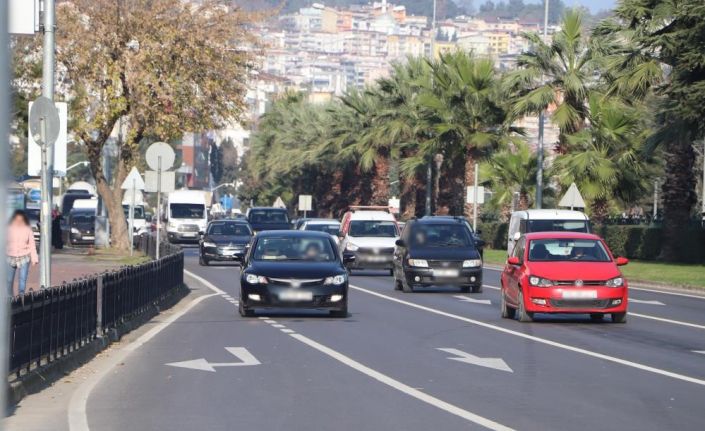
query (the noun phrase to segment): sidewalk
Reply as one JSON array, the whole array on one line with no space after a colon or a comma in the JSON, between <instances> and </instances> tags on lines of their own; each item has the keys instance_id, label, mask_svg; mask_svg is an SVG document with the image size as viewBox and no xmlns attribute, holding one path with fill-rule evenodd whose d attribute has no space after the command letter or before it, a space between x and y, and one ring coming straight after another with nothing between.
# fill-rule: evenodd
<instances>
[{"instance_id":1,"label":"sidewalk","mask_svg":"<svg viewBox=\"0 0 705 431\"><path fill-rule=\"evenodd\" d=\"M127 264L132 263L128 257L112 255L85 248L65 248L61 250L54 250L52 253L52 265L51 274L52 286L57 286L64 282L69 282L77 279L120 267ZM28 290L39 290L39 265L30 266L29 275L27 285ZM17 294L17 280L15 280L14 293Z\"/></svg>"}]
</instances>

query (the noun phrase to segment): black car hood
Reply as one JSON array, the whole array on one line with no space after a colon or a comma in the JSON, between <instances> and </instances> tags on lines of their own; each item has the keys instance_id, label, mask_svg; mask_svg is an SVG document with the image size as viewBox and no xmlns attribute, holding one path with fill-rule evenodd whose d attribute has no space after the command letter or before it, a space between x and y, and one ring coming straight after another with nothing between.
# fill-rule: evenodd
<instances>
[{"instance_id":1,"label":"black car hood","mask_svg":"<svg viewBox=\"0 0 705 431\"><path fill-rule=\"evenodd\" d=\"M343 274L346 272L339 262L309 262L295 261L291 262L281 261L275 262L253 261L245 272L267 277L282 278L289 278L314 279Z\"/></svg>"},{"instance_id":2,"label":"black car hood","mask_svg":"<svg viewBox=\"0 0 705 431\"><path fill-rule=\"evenodd\" d=\"M204 237L204 241L212 242L218 245L226 245L230 244L237 245L245 245L249 243L251 238L248 236L240 236L218 235L207 235Z\"/></svg>"},{"instance_id":3,"label":"black car hood","mask_svg":"<svg viewBox=\"0 0 705 431\"><path fill-rule=\"evenodd\" d=\"M435 260L446 260L455 261L460 260L479 259L480 257L479 253L476 248L472 247L426 247L422 248L418 247L414 247L409 250L409 256L414 259Z\"/></svg>"}]
</instances>

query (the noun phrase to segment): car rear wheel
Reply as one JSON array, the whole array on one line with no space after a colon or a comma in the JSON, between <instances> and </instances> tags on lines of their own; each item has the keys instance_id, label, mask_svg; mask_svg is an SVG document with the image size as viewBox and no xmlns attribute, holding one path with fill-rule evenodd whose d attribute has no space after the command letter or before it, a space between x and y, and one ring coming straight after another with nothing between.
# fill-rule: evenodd
<instances>
[{"instance_id":1,"label":"car rear wheel","mask_svg":"<svg viewBox=\"0 0 705 431\"><path fill-rule=\"evenodd\" d=\"M518 303L519 301L518 316L518 320L521 322L532 322L533 320L533 313L531 312L526 311L524 301L523 294L519 292Z\"/></svg>"},{"instance_id":2,"label":"car rear wheel","mask_svg":"<svg viewBox=\"0 0 705 431\"><path fill-rule=\"evenodd\" d=\"M514 319L516 314L516 309L510 307L507 303L503 291L501 294L501 317L503 318Z\"/></svg>"},{"instance_id":3,"label":"car rear wheel","mask_svg":"<svg viewBox=\"0 0 705 431\"><path fill-rule=\"evenodd\" d=\"M602 321L604 317L604 314L602 313L591 313L590 315L590 319L593 321Z\"/></svg>"},{"instance_id":4,"label":"car rear wheel","mask_svg":"<svg viewBox=\"0 0 705 431\"><path fill-rule=\"evenodd\" d=\"M242 300L240 300L238 308L239 314L243 317L253 317L254 315L254 310L251 309L244 306Z\"/></svg>"},{"instance_id":5,"label":"car rear wheel","mask_svg":"<svg viewBox=\"0 0 705 431\"><path fill-rule=\"evenodd\" d=\"M626 323L627 319L627 315L626 311L621 313L612 313L611 315L611 319L613 323Z\"/></svg>"}]
</instances>

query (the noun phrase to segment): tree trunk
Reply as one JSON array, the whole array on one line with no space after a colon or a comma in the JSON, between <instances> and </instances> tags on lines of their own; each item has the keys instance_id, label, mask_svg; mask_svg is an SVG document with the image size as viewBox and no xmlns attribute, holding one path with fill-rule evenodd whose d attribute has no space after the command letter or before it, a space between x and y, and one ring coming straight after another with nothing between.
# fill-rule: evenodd
<instances>
[{"instance_id":1,"label":"tree trunk","mask_svg":"<svg viewBox=\"0 0 705 431\"><path fill-rule=\"evenodd\" d=\"M594 200L591 204L591 213L590 217L592 221L598 224L602 224L608 215L608 202L606 198L599 198Z\"/></svg>"},{"instance_id":2,"label":"tree trunk","mask_svg":"<svg viewBox=\"0 0 705 431\"><path fill-rule=\"evenodd\" d=\"M389 196L389 180L390 162L388 152L381 149L374 163L374 174L371 185L372 196L370 205L388 205Z\"/></svg>"},{"instance_id":3,"label":"tree trunk","mask_svg":"<svg viewBox=\"0 0 705 431\"><path fill-rule=\"evenodd\" d=\"M519 200L517 204L518 207L517 210L525 210L529 209L529 197L527 192L525 191L520 191L519 194Z\"/></svg>"},{"instance_id":4,"label":"tree trunk","mask_svg":"<svg viewBox=\"0 0 705 431\"><path fill-rule=\"evenodd\" d=\"M471 144L468 144L466 148L465 165L465 187L470 187L474 186L475 176L475 164L477 161L476 152L474 148ZM474 215L474 204L465 203L464 210L465 216L470 220L472 220ZM480 205L478 205L478 214L480 211ZM479 213L478 216L479 219Z\"/></svg>"},{"instance_id":5,"label":"tree trunk","mask_svg":"<svg viewBox=\"0 0 705 431\"><path fill-rule=\"evenodd\" d=\"M436 215L463 215L464 211L465 191L465 159L461 156L453 155L446 158L444 162L445 169L440 176L440 192L438 205L436 211Z\"/></svg>"},{"instance_id":6,"label":"tree trunk","mask_svg":"<svg viewBox=\"0 0 705 431\"><path fill-rule=\"evenodd\" d=\"M694 170L695 155L689 133L682 133L686 136L678 136L677 140L668 145L664 156L666 169L665 176L665 181L662 187L663 209L663 246L661 252L661 258L670 261L677 260L682 252L681 248L684 231L688 226L691 220L691 212L696 202Z\"/></svg>"}]
</instances>

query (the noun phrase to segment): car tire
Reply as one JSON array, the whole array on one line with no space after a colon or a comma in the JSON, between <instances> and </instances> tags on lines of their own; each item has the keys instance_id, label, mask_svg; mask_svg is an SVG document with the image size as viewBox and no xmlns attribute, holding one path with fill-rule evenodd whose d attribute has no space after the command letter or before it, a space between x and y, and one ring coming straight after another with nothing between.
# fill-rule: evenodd
<instances>
[{"instance_id":1,"label":"car tire","mask_svg":"<svg viewBox=\"0 0 705 431\"><path fill-rule=\"evenodd\" d=\"M597 322L602 321L604 317L604 313L591 313L590 316L591 321Z\"/></svg>"},{"instance_id":2,"label":"car tire","mask_svg":"<svg viewBox=\"0 0 705 431\"><path fill-rule=\"evenodd\" d=\"M472 293L481 293L483 292L483 288L482 285L475 285L473 286L472 287Z\"/></svg>"},{"instance_id":3,"label":"car tire","mask_svg":"<svg viewBox=\"0 0 705 431\"><path fill-rule=\"evenodd\" d=\"M245 307L242 300L240 300L238 307L238 309L240 316L245 317L253 317L254 315L254 310Z\"/></svg>"},{"instance_id":4,"label":"car tire","mask_svg":"<svg viewBox=\"0 0 705 431\"><path fill-rule=\"evenodd\" d=\"M524 323L528 322L532 322L534 316L532 312L526 311L525 306L523 295L522 293L519 293L518 302L519 302L518 315L518 320Z\"/></svg>"},{"instance_id":5,"label":"car tire","mask_svg":"<svg viewBox=\"0 0 705 431\"><path fill-rule=\"evenodd\" d=\"M512 308L507 304L506 299L503 292L501 294L501 317L504 318L510 319L514 319L516 314L516 309Z\"/></svg>"},{"instance_id":6,"label":"car tire","mask_svg":"<svg viewBox=\"0 0 705 431\"><path fill-rule=\"evenodd\" d=\"M471 290L471 286L460 286L460 289L461 293L469 293Z\"/></svg>"},{"instance_id":7,"label":"car tire","mask_svg":"<svg viewBox=\"0 0 705 431\"><path fill-rule=\"evenodd\" d=\"M627 315L626 311L621 313L611 313L611 319L612 323L619 323L621 324L626 323L627 319Z\"/></svg>"},{"instance_id":8,"label":"car tire","mask_svg":"<svg viewBox=\"0 0 705 431\"><path fill-rule=\"evenodd\" d=\"M331 317L340 318L344 318L348 317L348 310L347 303L342 310L331 310L330 313Z\"/></svg>"}]
</instances>

